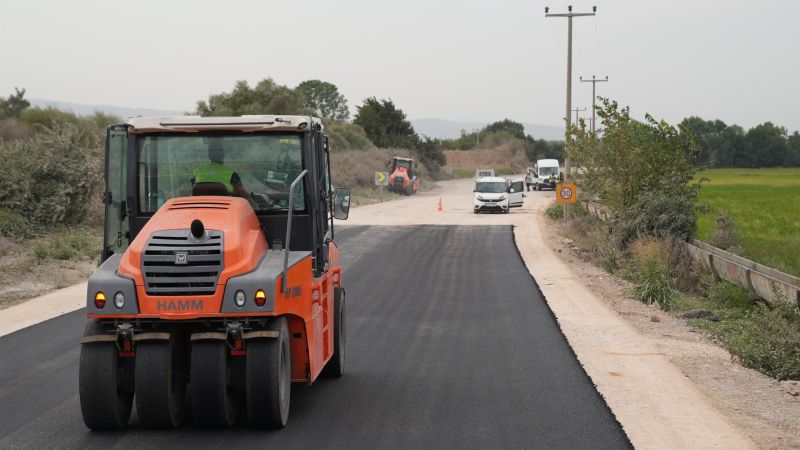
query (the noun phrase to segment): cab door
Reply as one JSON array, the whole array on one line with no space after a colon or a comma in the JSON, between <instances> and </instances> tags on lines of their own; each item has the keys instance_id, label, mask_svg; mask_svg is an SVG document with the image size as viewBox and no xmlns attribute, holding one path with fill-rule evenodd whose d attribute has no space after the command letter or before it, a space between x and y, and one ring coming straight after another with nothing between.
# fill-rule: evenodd
<instances>
[{"instance_id":1,"label":"cab door","mask_svg":"<svg viewBox=\"0 0 800 450\"><path fill-rule=\"evenodd\" d=\"M103 261L115 253L123 253L130 243L130 232L129 217L130 207L127 203L127 195L128 141L127 124L110 125L106 131L105 152L105 190L103 195L105 215L104 226L104 242L101 256Z\"/></svg>"},{"instance_id":2,"label":"cab door","mask_svg":"<svg viewBox=\"0 0 800 450\"><path fill-rule=\"evenodd\" d=\"M524 182L521 180L516 180L511 183L508 190L509 200L509 208L521 207L523 205L524 189Z\"/></svg>"}]
</instances>

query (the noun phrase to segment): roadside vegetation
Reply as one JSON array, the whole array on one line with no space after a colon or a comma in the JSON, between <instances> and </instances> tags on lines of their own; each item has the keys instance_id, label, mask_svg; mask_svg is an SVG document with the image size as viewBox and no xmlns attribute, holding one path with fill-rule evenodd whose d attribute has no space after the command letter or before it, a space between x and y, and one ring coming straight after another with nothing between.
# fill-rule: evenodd
<instances>
[{"instance_id":1,"label":"roadside vegetation","mask_svg":"<svg viewBox=\"0 0 800 450\"><path fill-rule=\"evenodd\" d=\"M800 316L796 307L790 303L767 304L750 298L746 291L724 282L715 280L696 265L680 242L699 237L731 249L745 249L758 254L756 247L764 244L763 254L778 253L785 240L778 240L779 232L765 234L773 238L746 242L754 234L760 234L776 214L778 223L785 223L782 237L786 240L790 227L797 225L796 208L789 207L797 201L796 169L767 171L764 177L754 175L752 170L704 170L696 161L702 149L693 134L682 125L675 127L646 115L644 121L632 120L629 110L605 99L598 113L604 124L603 135L590 134L582 122L572 129L573 141L568 153L584 172L576 178L581 198L595 200L610 210L611 220L603 221L586 213L582 206L576 206L571 221L565 225L566 234L594 264L631 282L630 297L659 307L681 317L715 337L743 364L777 379L800 379ZM786 211L767 200L767 191L785 199ZM546 212L553 219L563 219L563 206L555 205ZM799 253L790 249L784 261L789 261Z\"/></svg>"}]
</instances>

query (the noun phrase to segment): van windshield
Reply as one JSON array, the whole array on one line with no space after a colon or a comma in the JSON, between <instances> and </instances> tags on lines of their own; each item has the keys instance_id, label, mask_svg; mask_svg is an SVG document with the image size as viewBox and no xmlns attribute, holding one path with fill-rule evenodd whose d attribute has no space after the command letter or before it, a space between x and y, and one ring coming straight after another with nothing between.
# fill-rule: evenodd
<instances>
[{"instance_id":1,"label":"van windshield","mask_svg":"<svg viewBox=\"0 0 800 450\"><path fill-rule=\"evenodd\" d=\"M551 176L558 175L558 168L556 167L541 167L539 170L539 176L542 177L547 177Z\"/></svg>"},{"instance_id":2,"label":"van windshield","mask_svg":"<svg viewBox=\"0 0 800 450\"><path fill-rule=\"evenodd\" d=\"M483 193L502 193L506 192L506 182L478 182L476 188L476 192Z\"/></svg>"}]
</instances>

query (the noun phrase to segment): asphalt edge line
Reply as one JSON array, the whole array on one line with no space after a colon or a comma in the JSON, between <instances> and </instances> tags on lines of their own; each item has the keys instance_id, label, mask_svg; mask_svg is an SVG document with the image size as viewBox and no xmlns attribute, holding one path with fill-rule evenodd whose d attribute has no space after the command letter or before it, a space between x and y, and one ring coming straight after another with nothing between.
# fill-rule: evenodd
<instances>
[{"instance_id":1,"label":"asphalt edge line","mask_svg":"<svg viewBox=\"0 0 800 450\"><path fill-rule=\"evenodd\" d=\"M544 304L558 330L560 335L580 369L594 388L594 392L601 401L605 408L616 424L630 447L634 447L624 427L610 407L606 398L600 390L598 386L586 370L583 363L575 351L564 332L558 318L552 309L548 300L541 289L519 248L516 237L519 226L515 225L508 225L511 230L510 236L516 253L526 272L530 278L536 290L544 301Z\"/></svg>"},{"instance_id":2,"label":"asphalt edge line","mask_svg":"<svg viewBox=\"0 0 800 450\"><path fill-rule=\"evenodd\" d=\"M585 347L585 341L580 340L581 336L573 336L576 342L570 342L570 334L563 329L563 325L537 281L536 285L555 317L563 334L569 343L577 359L613 413L616 419L633 445L638 448L674 448L682 445L686 448L703 448L725 446L721 441L738 441L738 445L727 448L756 448L754 442L717 409L713 406L713 402L707 397L664 355L661 363L679 375L690 396L708 409L730 433L711 436L701 433L707 430L692 423L688 426L675 418L674 412L669 410L643 411L651 414L660 413L671 417L673 421L666 424L676 429L663 430L665 423L660 423L662 430L652 430L642 426L639 416L632 416L630 404L636 402L620 397L619 392L615 392L613 386L599 383L590 374L593 370L587 369L585 361L592 361L595 366L599 362L588 352L582 355L574 349L574 344ZM595 305L618 322L620 327L642 339L635 344L646 346L652 345L636 330L605 305L575 273L570 266L559 259L547 241L542 222L545 218L540 210L535 210L532 217L524 217L523 226L515 225L514 234L515 245L530 275L535 278L534 271L539 272L546 268L536 266L533 260L526 259L519 245L529 246L531 254L537 249L534 239L538 238L542 240L541 244L549 252L549 256L556 259L558 264L566 268L571 278L579 285L579 289L584 289ZM533 231L538 229L539 235L524 236L525 226L530 226ZM656 373L655 377L667 377L666 373ZM623 409L625 417L620 420L619 414ZM526 245L526 237L531 240ZM706 422L713 422L713 417ZM676 397L671 391L669 395ZM554 279L554 286L558 279Z\"/></svg>"},{"instance_id":3,"label":"asphalt edge line","mask_svg":"<svg viewBox=\"0 0 800 450\"><path fill-rule=\"evenodd\" d=\"M88 282L83 282L71 286L53 291L38 297L34 297L16 305L0 310L0 337L5 336L24 329L81 309L86 306L86 294L88 287Z\"/></svg>"}]
</instances>

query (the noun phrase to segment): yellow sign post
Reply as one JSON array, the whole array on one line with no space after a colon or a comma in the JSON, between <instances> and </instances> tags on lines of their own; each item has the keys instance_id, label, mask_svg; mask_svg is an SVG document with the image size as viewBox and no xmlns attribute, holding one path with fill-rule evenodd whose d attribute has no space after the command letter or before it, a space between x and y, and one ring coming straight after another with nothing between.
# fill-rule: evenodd
<instances>
[{"instance_id":1,"label":"yellow sign post","mask_svg":"<svg viewBox=\"0 0 800 450\"><path fill-rule=\"evenodd\" d=\"M576 185L572 183L559 183L556 187L556 194L558 203L575 203L577 200L576 189Z\"/></svg>"},{"instance_id":2,"label":"yellow sign post","mask_svg":"<svg viewBox=\"0 0 800 450\"><path fill-rule=\"evenodd\" d=\"M388 186L389 182L389 176L388 172L380 172L376 171L374 179L376 185L378 185L380 190L380 202L384 201L382 196L383 190L383 186Z\"/></svg>"}]
</instances>

